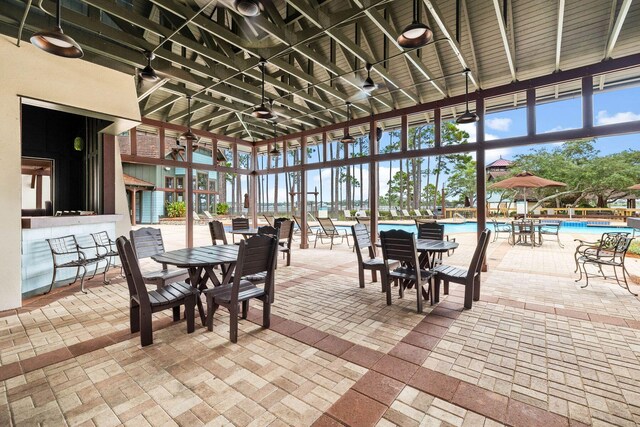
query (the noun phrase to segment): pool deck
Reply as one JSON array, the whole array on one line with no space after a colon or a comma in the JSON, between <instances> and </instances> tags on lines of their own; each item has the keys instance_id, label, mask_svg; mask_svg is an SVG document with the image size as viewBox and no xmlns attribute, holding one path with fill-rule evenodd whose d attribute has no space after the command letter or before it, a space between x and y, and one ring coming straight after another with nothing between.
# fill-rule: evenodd
<instances>
[{"instance_id":1,"label":"pool deck","mask_svg":"<svg viewBox=\"0 0 640 427\"><path fill-rule=\"evenodd\" d=\"M38 423L84 425L194 425L283 426L394 425L517 426L640 425L640 301L613 282L595 279L585 288L574 282L573 238L593 238L593 235L562 233L563 250L552 240L536 248L509 245L504 238L488 244L488 272L483 274L481 298L471 310L462 310L463 288L455 285L436 307L426 304L424 314L416 314L413 290L400 300L394 291L392 306L386 306L379 284L367 281L365 289L358 288L355 254L344 243L330 250L328 244L307 250L294 250L290 268L280 260L276 279L277 291L270 330L260 328L260 304L252 304L249 320L241 320L238 344L228 342L228 313L221 309L216 315L212 333L201 327L187 335L184 321L172 323L170 311L154 315L154 345L141 349L138 336L128 333L128 291L125 283L112 272L112 285L104 286L97 280L89 281L88 294L82 294L76 285L24 301L24 308L0 313L0 425L30 425ZM445 263L466 267L475 246L475 233L458 233L459 248ZM184 226L161 226L168 249L184 246ZM210 244L207 226L196 226L195 245ZM640 260L629 258L627 264L630 274L640 276Z\"/></svg>"}]
</instances>

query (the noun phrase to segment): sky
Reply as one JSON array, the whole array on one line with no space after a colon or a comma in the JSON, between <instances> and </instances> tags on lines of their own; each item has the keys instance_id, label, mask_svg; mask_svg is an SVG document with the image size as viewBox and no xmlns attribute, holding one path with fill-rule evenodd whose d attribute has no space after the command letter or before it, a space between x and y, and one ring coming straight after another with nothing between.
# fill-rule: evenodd
<instances>
[{"instance_id":1,"label":"sky","mask_svg":"<svg viewBox=\"0 0 640 427\"><path fill-rule=\"evenodd\" d=\"M640 86L621 90L601 91L594 91L594 126L640 120ZM582 116L580 95L574 98L536 105L536 126L539 133L558 131L581 127ZM485 141L526 135L526 107L490 114L485 117ZM628 149L640 150L640 134L631 134L597 139L595 147L603 155L615 153ZM490 150L486 152L486 163L488 164L501 157L512 160L519 154L525 154L533 150L560 144L563 140L556 143ZM321 180L325 194L324 199L330 200L329 191L331 187L330 170L324 168L321 172L317 170L309 171L307 181L307 191L313 191L315 187L320 187ZM382 162L379 169L379 183L380 195L386 195L389 177L400 169L398 162L392 162L390 169L388 162ZM475 141L476 133L476 124L459 126L470 134L469 142ZM365 198L368 193L368 165L363 167L363 182ZM279 201L284 202L286 197L283 175L279 181ZM269 186L271 193L269 199L273 201L274 178L269 176ZM381 148L389 144L389 136L386 131L381 141ZM356 173L359 179L359 166Z\"/></svg>"}]
</instances>

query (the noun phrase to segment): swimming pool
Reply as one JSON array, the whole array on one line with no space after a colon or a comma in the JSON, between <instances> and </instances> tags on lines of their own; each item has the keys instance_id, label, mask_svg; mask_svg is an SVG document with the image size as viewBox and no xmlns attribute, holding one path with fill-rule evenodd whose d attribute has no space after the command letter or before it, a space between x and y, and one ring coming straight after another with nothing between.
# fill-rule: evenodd
<instances>
[{"instance_id":1,"label":"swimming pool","mask_svg":"<svg viewBox=\"0 0 640 427\"><path fill-rule=\"evenodd\" d=\"M572 224L570 225L561 225L560 232L582 234L601 234L607 232L627 232L632 233L633 229L628 227L613 227L585 226L577 227ZM474 232L478 230L475 222L465 222L467 223L453 224L444 224L445 228L444 233L457 233ZM399 229L411 232L416 232L416 227L412 224L379 224L379 231L385 231L393 229ZM490 223L486 225L493 231L493 227Z\"/></svg>"}]
</instances>

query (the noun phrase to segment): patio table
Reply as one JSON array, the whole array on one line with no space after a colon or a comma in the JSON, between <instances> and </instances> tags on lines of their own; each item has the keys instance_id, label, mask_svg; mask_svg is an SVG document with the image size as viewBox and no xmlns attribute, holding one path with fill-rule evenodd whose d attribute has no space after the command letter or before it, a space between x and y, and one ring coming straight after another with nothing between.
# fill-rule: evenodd
<instances>
[{"instance_id":1,"label":"patio table","mask_svg":"<svg viewBox=\"0 0 640 427\"><path fill-rule=\"evenodd\" d=\"M236 235L242 235L245 239L249 237L250 236L257 235L258 233L258 229L256 228L249 228L247 229L238 229L230 231L231 234Z\"/></svg>"},{"instance_id":2,"label":"patio table","mask_svg":"<svg viewBox=\"0 0 640 427\"><path fill-rule=\"evenodd\" d=\"M207 288L206 281L211 280L215 287L229 283L238 255L238 245L215 245L201 247L180 249L166 252L151 257L154 261L165 264L187 269L190 279L191 285L195 288L201 291ZM199 296L197 302L199 312L203 325L205 325L205 313ZM223 266L227 268L221 268L222 278L219 278L214 269L217 266Z\"/></svg>"}]
</instances>

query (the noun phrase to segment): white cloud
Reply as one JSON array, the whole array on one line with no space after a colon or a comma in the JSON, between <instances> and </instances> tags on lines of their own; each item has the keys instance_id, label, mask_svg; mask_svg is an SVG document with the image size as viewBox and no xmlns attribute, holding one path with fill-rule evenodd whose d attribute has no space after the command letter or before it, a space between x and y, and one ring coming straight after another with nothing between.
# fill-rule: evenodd
<instances>
[{"instance_id":1,"label":"white cloud","mask_svg":"<svg viewBox=\"0 0 640 427\"><path fill-rule=\"evenodd\" d=\"M597 112L596 119L596 125L604 125L634 121L640 120L640 115L632 112L621 112L610 115L606 110L602 110Z\"/></svg>"},{"instance_id":2,"label":"white cloud","mask_svg":"<svg viewBox=\"0 0 640 427\"><path fill-rule=\"evenodd\" d=\"M469 135L468 142L477 142L477 128L475 123L471 123L469 124L462 124L458 125L458 128L468 133ZM490 140L495 140L500 138L496 135L490 134L485 132L485 141Z\"/></svg>"},{"instance_id":3,"label":"white cloud","mask_svg":"<svg viewBox=\"0 0 640 427\"><path fill-rule=\"evenodd\" d=\"M543 132L543 133L547 133L556 132L564 130L570 129L572 128L566 128L561 125L558 125L554 127Z\"/></svg>"},{"instance_id":4,"label":"white cloud","mask_svg":"<svg viewBox=\"0 0 640 427\"><path fill-rule=\"evenodd\" d=\"M508 118L492 118L485 121L488 128L498 131L502 131L504 132L509 131L512 121L512 119Z\"/></svg>"}]
</instances>

